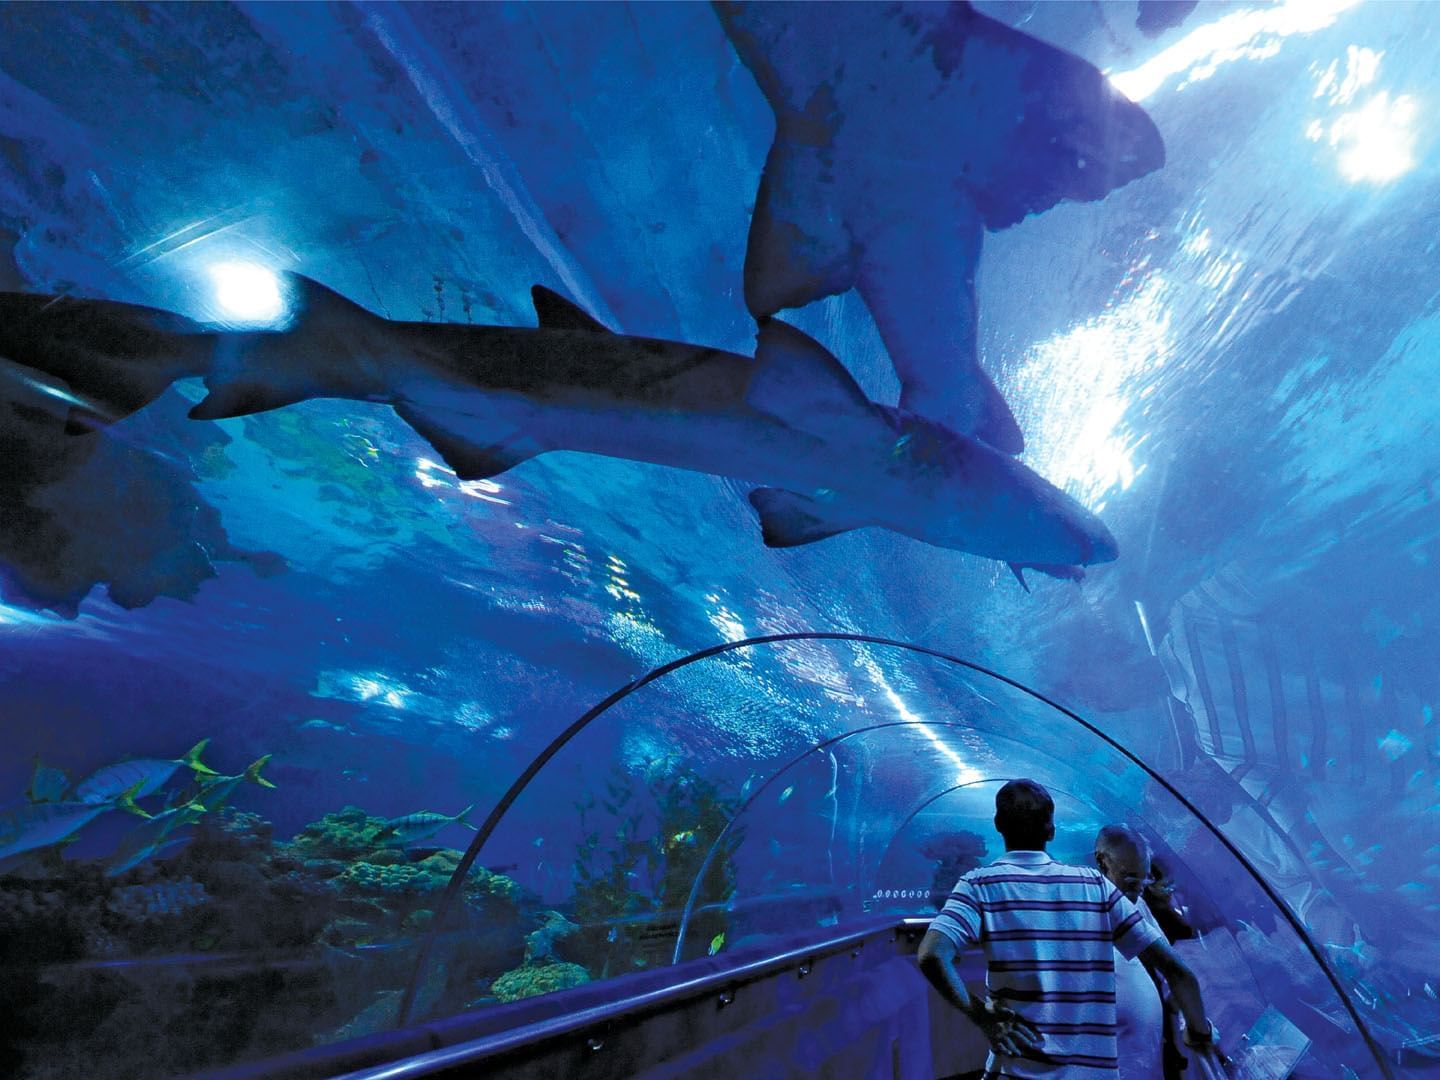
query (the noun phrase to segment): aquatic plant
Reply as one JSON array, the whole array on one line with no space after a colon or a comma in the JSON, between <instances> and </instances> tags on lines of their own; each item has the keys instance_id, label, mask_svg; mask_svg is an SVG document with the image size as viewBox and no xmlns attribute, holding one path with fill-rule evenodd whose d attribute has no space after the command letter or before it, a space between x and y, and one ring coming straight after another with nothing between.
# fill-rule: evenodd
<instances>
[{"instance_id":1,"label":"aquatic plant","mask_svg":"<svg viewBox=\"0 0 1440 1080\"><path fill-rule=\"evenodd\" d=\"M722 794L720 787L685 766L654 769L637 776L616 766L605 782L606 799L598 799L592 791L576 804L582 834L573 865L576 883L572 904L575 919L581 926L587 964L598 977L668 961L678 920L704 858L735 811L736 801ZM732 833L707 870L697 898L699 906L725 903L734 893L733 853L741 835ZM692 922L693 940L705 944L727 928L722 911L697 911ZM603 827L594 822L598 810L606 820Z\"/></svg>"}]
</instances>

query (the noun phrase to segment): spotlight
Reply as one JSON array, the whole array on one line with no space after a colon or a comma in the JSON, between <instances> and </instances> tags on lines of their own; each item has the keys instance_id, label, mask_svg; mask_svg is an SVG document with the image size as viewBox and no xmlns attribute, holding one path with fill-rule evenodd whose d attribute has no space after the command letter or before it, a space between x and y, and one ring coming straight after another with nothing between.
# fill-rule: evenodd
<instances>
[{"instance_id":1,"label":"spotlight","mask_svg":"<svg viewBox=\"0 0 1440 1080\"><path fill-rule=\"evenodd\" d=\"M214 284L215 298L224 316L229 320L248 323L271 323L280 319L286 308L277 276L267 268L253 263L226 262L209 266L209 273Z\"/></svg>"}]
</instances>

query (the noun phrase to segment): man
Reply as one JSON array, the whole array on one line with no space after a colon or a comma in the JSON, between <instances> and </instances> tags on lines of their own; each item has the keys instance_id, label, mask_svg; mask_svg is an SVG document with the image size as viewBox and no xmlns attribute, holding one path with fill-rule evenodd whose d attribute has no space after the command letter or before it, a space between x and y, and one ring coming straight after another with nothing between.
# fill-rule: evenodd
<instances>
[{"instance_id":1,"label":"man","mask_svg":"<svg viewBox=\"0 0 1440 1080\"><path fill-rule=\"evenodd\" d=\"M1139 958L1126 958L1117 948L1114 952L1119 1080L1165 1080L1162 1049L1165 1043L1165 1013L1158 985ZM1144 919L1156 929L1161 930L1141 896L1151 879L1151 850L1147 840L1127 825L1113 824L1102 827L1095 840L1095 861L1100 871L1128 901L1136 905Z\"/></svg>"},{"instance_id":2,"label":"man","mask_svg":"<svg viewBox=\"0 0 1440 1080\"><path fill-rule=\"evenodd\" d=\"M1054 835L1053 802L1041 784L1026 779L1009 781L997 792L994 825L1005 841L1006 853L993 863L964 875L922 941L919 952L920 967L939 992L977 1025L991 1045L985 1076L1069 1080L1115 1080L1117 1070L1114 947L1127 957L1137 956L1163 974L1198 1043L1213 1037L1197 982L1156 928L1095 869L1057 864L1044 850ZM985 950L990 1001L974 1002L961 980L954 962L959 951L978 945Z\"/></svg>"}]
</instances>

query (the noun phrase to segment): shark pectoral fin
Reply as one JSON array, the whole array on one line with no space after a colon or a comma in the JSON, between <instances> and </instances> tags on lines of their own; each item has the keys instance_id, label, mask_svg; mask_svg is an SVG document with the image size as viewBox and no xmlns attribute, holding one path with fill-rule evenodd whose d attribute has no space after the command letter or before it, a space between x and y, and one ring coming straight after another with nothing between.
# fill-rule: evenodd
<instances>
[{"instance_id":1,"label":"shark pectoral fin","mask_svg":"<svg viewBox=\"0 0 1440 1080\"><path fill-rule=\"evenodd\" d=\"M815 145L782 117L765 165L752 217L744 268L744 291L748 309L758 321L785 308L797 308L824 297L841 293L854 286L857 266L855 240L846 224L831 211L834 184L824 158L828 145Z\"/></svg>"},{"instance_id":2,"label":"shark pectoral fin","mask_svg":"<svg viewBox=\"0 0 1440 1080\"><path fill-rule=\"evenodd\" d=\"M531 287L531 293L539 327L554 330L578 330L602 333L615 332L573 302L550 289L538 284Z\"/></svg>"},{"instance_id":3,"label":"shark pectoral fin","mask_svg":"<svg viewBox=\"0 0 1440 1080\"><path fill-rule=\"evenodd\" d=\"M1023 565L1012 562L1006 564L1024 591L1029 594L1031 591L1023 576Z\"/></svg>"},{"instance_id":4,"label":"shark pectoral fin","mask_svg":"<svg viewBox=\"0 0 1440 1080\"><path fill-rule=\"evenodd\" d=\"M398 416L428 442L462 481L488 479L504 472L530 458L544 452L543 448L521 448L512 443L500 443L478 446L455 434L440 422L420 410L404 405L395 405L394 409Z\"/></svg>"},{"instance_id":5,"label":"shark pectoral fin","mask_svg":"<svg viewBox=\"0 0 1440 1080\"><path fill-rule=\"evenodd\" d=\"M749 500L760 516L764 542L768 547L794 547L822 540L859 527L860 523L849 521L836 521L833 507L818 500L782 489L761 487L749 492Z\"/></svg>"},{"instance_id":6,"label":"shark pectoral fin","mask_svg":"<svg viewBox=\"0 0 1440 1080\"><path fill-rule=\"evenodd\" d=\"M806 420L817 414L874 415L875 409L858 384L835 356L809 336L784 322L774 319L764 319L758 333L755 371L746 392L746 401L755 409L804 428Z\"/></svg>"},{"instance_id":7,"label":"shark pectoral fin","mask_svg":"<svg viewBox=\"0 0 1440 1080\"><path fill-rule=\"evenodd\" d=\"M1082 567L1066 565L1021 563L1009 562L1007 564L1021 586L1028 594L1031 590L1024 579L1022 571L1028 569L1045 574L1054 578L1079 582L1085 577Z\"/></svg>"},{"instance_id":8,"label":"shark pectoral fin","mask_svg":"<svg viewBox=\"0 0 1440 1080\"><path fill-rule=\"evenodd\" d=\"M220 420L255 414L285 407L306 400L313 395L299 388L271 386L259 381L243 378L222 381L219 376L205 379L208 391L207 396L189 410L187 416L195 420Z\"/></svg>"}]
</instances>

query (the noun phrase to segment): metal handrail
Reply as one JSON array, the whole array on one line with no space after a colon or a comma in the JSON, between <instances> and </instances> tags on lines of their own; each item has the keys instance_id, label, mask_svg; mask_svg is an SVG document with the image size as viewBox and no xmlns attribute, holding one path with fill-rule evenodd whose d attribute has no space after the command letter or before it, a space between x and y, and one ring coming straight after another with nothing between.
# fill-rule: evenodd
<instances>
[{"instance_id":1,"label":"metal handrail","mask_svg":"<svg viewBox=\"0 0 1440 1080\"><path fill-rule=\"evenodd\" d=\"M929 919L903 919L880 917L838 933L732 967L619 999L410 1057L401 1062L358 1070L341 1075L333 1080L404 1080L501 1054L536 1042L573 1033L640 1012L650 1011L715 992L724 991L855 948L880 933L896 934L900 928L917 930L928 925Z\"/></svg>"}]
</instances>

